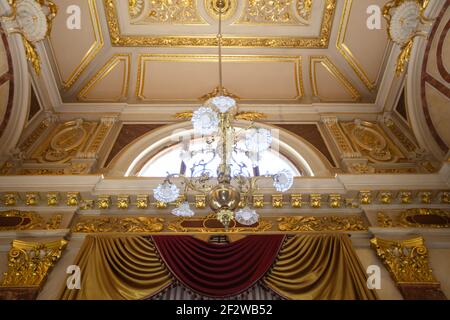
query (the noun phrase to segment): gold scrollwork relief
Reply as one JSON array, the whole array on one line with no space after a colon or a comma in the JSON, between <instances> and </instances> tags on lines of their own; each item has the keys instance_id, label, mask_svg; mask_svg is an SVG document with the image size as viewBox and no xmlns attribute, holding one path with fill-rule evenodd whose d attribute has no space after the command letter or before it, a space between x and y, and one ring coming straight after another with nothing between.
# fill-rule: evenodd
<instances>
[{"instance_id":1,"label":"gold scrollwork relief","mask_svg":"<svg viewBox=\"0 0 450 320\"><path fill-rule=\"evenodd\" d=\"M200 15L195 0L154 0L148 1L148 5L144 14L142 14L143 19L138 19L134 24L148 23L169 24L205 24L204 20Z\"/></svg>"},{"instance_id":2,"label":"gold scrollwork relief","mask_svg":"<svg viewBox=\"0 0 450 320\"><path fill-rule=\"evenodd\" d=\"M326 216L322 217L306 216L294 216L290 217L278 218L278 229L281 231L295 232L306 231L363 231L367 230L367 227L363 220L360 216Z\"/></svg>"},{"instance_id":3,"label":"gold scrollwork relief","mask_svg":"<svg viewBox=\"0 0 450 320\"><path fill-rule=\"evenodd\" d=\"M62 220L62 214L56 214L47 219L46 219L41 215L35 212L14 210L0 212L0 231L25 230L53 230L59 228Z\"/></svg>"},{"instance_id":4,"label":"gold scrollwork relief","mask_svg":"<svg viewBox=\"0 0 450 320\"><path fill-rule=\"evenodd\" d=\"M136 233L155 232L159 232L163 230L164 226L163 224L164 220L163 218L146 217L82 217L80 221L78 221L72 229L72 232L83 233L110 233L114 232L125 233Z\"/></svg>"},{"instance_id":5,"label":"gold scrollwork relief","mask_svg":"<svg viewBox=\"0 0 450 320\"><path fill-rule=\"evenodd\" d=\"M294 0L253 0L251 1L246 1L243 12L238 22L240 24L272 24L281 25L286 24L290 25L297 24L301 24L300 20L296 16L293 4ZM308 7L304 5L302 6L298 5L299 12L307 13ZM297 1L301 3L305 1Z\"/></svg>"},{"instance_id":6,"label":"gold scrollwork relief","mask_svg":"<svg viewBox=\"0 0 450 320\"><path fill-rule=\"evenodd\" d=\"M66 122L57 126L42 145L33 152L30 160L35 160L41 163L65 163L71 160L76 154L79 151L83 148L96 126L96 123L88 122L78 119L78 120Z\"/></svg>"},{"instance_id":7,"label":"gold scrollwork relief","mask_svg":"<svg viewBox=\"0 0 450 320\"><path fill-rule=\"evenodd\" d=\"M378 212L377 218L379 226L385 228L393 227L412 228L450 228L450 212L439 209L417 208L412 209L408 209L397 214L389 214L382 212Z\"/></svg>"},{"instance_id":8,"label":"gold scrollwork relief","mask_svg":"<svg viewBox=\"0 0 450 320\"><path fill-rule=\"evenodd\" d=\"M361 154L373 163L396 163L400 158L404 158L403 154L394 145L377 124L358 120L353 121L355 122L347 122L342 124L348 135Z\"/></svg>"},{"instance_id":9,"label":"gold scrollwork relief","mask_svg":"<svg viewBox=\"0 0 450 320\"><path fill-rule=\"evenodd\" d=\"M49 272L60 257L68 242L64 239L47 243L29 242L14 240L8 255L8 269L3 275L3 277L0 281L0 286L5 287L41 286L42 286Z\"/></svg>"}]
</instances>

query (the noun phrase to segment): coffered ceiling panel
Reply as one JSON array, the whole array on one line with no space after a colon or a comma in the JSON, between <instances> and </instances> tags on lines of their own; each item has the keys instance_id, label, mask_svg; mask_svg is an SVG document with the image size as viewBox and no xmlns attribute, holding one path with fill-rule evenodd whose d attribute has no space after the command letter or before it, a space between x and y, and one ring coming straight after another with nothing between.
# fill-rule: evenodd
<instances>
[{"instance_id":1,"label":"coffered ceiling panel","mask_svg":"<svg viewBox=\"0 0 450 320\"><path fill-rule=\"evenodd\" d=\"M143 101L175 99L196 101L207 93L212 91L219 83L217 75L218 73L217 56L189 55L142 55L139 60L138 82L136 94L138 98ZM302 96L303 88L301 77L301 58L294 56L224 56L224 85L228 91L236 95L242 100L296 100Z\"/></svg>"},{"instance_id":2,"label":"coffered ceiling panel","mask_svg":"<svg viewBox=\"0 0 450 320\"><path fill-rule=\"evenodd\" d=\"M62 85L66 88L70 87L77 79L95 57L103 46L104 42L100 27L97 5L95 0L75 0L71 1L63 0L55 0L60 12L56 17L53 23L54 24L49 43L50 51L52 51L56 66L56 70ZM78 6L80 9L80 25L81 29L69 29L67 26L69 16L66 13L69 6Z\"/></svg>"},{"instance_id":3,"label":"coffered ceiling panel","mask_svg":"<svg viewBox=\"0 0 450 320\"><path fill-rule=\"evenodd\" d=\"M313 95L317 97L322 101L327 102L342 102L355 101L359 100L360 96L359 92L355 88L345 77L341 72L331 61L328 57L322 56L318 56L316 57L311 57L310 69L311 75L311 86L313 91Z\"/></svg>"},{"instance_id":4,"label":"coffered ceiling panel","mask_svg":"<svg viewBox=\"0 0 450 320\"><path fill-rule=\"evenodd\" d=\"M95 75L79 93L78 98L83 101L107 101L116 102L127 97L129 84L130 60L130 56L125 54L118 54L111 58Z\"/></svg>"},{"instance_id":5,"label":"coffered ceiling panel","mask_svg":"<svg viewBox=\"0 0 450 320\"><path fill-rule=\"evenodd\" d=\"M75 0L71 2L56 0L59 11L47 48L63 101L68 103L120 102L126 104L159 105L163 103L173 104L192 103L211 91L218 85L217 44L218 19L214 0ZM368 5L383 5L384 0L251 0L226 0L228 10L224 17L223 27L224 53L224 84L228 90L248 103L265 104L283 103L306 105L319 102L331 104L337 102L360 103L373 103L376 99L387 55L388 39L384 24L382 30L369 30L366 25ZM67 29L66 22L69 15L66 11L69 4L79 5L81 12L81 30ZM102 103L104 109L109 105Z\"/></svg>"},{"instance_id":6,"label":"coffered ceiling panel","mask_svg":"<svg viewBox=\"0 0 450 320\"><path fill-rule=\"evenodd\" d=\"M337 47L339 51L368 89L373 90L376 86L376 84L383 66L384 55L388 44L388 39L385 34L376 30L369 30L367 27L367 21L368 15L360 14L367 9L368 5L366 1L349 0L345 0L344 8L340 24L337 43ZM371 5L377 5L382 8L386 0L374 0ZM362 45L362 38L367 45ZM384 20L382 20L384 28L386 26Z\"/></svg>"}]
</instances>

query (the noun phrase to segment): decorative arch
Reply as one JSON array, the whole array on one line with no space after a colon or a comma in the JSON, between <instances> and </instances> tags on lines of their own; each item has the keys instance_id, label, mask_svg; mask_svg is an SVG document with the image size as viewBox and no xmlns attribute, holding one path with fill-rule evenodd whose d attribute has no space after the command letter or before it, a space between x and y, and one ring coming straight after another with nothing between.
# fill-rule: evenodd
<instances>
[{"instance_id":1,"label":"decorative arch","mask_svg":"<svg viewBox=\"0 0 450 320\"><path fill-rule=\"evenodd\" d=\"M161 152L179 142L179 133L190 134L193 130L190 122L184 122L172 125L168 125L150 132L137 139L124 148L112 161L108 167L108 174L112 176L136 176L147 162ZM303 176L328 176L332 175L333 170L330 164L324 155L306 140L291 133L283 129L265 124L258 123L259 126L273 130L277 130L274 139L279 140L279 152L285 157L301 172ZM238 122L236 127L244 127L246 122Z\"/></svg>"},{"instance_id":2,"label":"decorative arch","mask_svg":"<svg viewBox=\"0 0 450 320\"><path fill-rule=\"evenodd\" d=\"M415 40L410 59L406 80L406 100L408 117L415 135L421 147L431 152L436 158L440 159L449 154L449 135L442 135L446 127L445 123L434 123L436 121L443 122L450 117L450 112L448 108L436 108L433 105L437 102L432 102L428 94L431 92L446 104L450 98L449 79L448 74L443 65L442 44L448 34L450 25L448 18L444 19L449 13L450 8L448 2L442 2L436 1L430 3L425 13L426 16L435 19L428 39L420 37ZM439 124L440 130L436 127ZM435 113L439 111L439 116Z\"/></svg>"},{"instance_id":3,"label":"decorative arch","mask_svg":"<svg viewBox=\"0 0 450 320\"><path fill-rule=\"evenodd\" d=\"M28 64L22 41L21 36L17 34L6 35L1 29L0 32L1 35L0 40L5 52L8 71L4 74L0 76L0 85L4 85L7 81L9 84L8 97L5 108L0 119L0 142L2 153L8 153L14 148L19 140L27 119L29 110L31 86L30 77L28 69ZM0 13L5 10L0 4Z\"/></svg>"}]
</instances>

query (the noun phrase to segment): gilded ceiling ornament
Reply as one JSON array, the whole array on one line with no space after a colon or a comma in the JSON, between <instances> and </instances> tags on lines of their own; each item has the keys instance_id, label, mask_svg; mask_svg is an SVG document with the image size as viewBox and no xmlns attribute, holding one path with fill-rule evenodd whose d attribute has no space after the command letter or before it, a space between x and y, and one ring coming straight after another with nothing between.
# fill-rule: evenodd
<instances>
[{"instance_id":1,"label":"gilded ceiling ornament","mask_svg":"<svg viewBox=\"0 0 450 320\"><path fill-rule=\"evenodd\" d=\"M352 173L361 174L375 173L375 169L372 167L364 163L354 163L350 166L350 170Z\"/></svg>"},{"instance_id":2,"label":"gilded ceiling ornament","mask_svg":"<svg viewBox=\"0 0 450 320\"><path fill-rule=\"evenodd\" d=\"M49 230L55 230L60 228L62 222L62 218L63 218L62 214L55 214L57 215L53 215L47 222L46 225L46 229Z\"/></svg>"},{"instance_id":3,"label":"gilded ceiling ornament","mask_svg":"<svg viewBox=\"0 0 450 320\"><path fill-rule=\"evenodd\" d=\"M140 23L145 20L147 22L163 24L204 24L205 22L199 14L195 0L147 0L148 2L145 14L147 16L138 22Z\"/></svg>"},{"instance_id":4,"label":"gilded ceiling ornament","mask_svg":"<svg viewBox=\"0 0 450 320\"><path fill-rule=\"evenodd\" d=\"M397 59L396 74L398 76L403 73L409 60L415 36L426 36L425 32L421 30L421 25L432 21L424 17L424 12L430 0L391 0L383 7L383 14L389 25L388 30L389 38L400 47L401 51Z\"/></svg>"},{"instance_id":5,"label":"gilded ceiling ornament","mask_svg":"<svg viewBox=\"0 0 450 320\"><path fill-rule=\"evenodd\" d=\"M252 198L252 204L253 208L263 208L264 206L264 195L260 194L254 194Z\"/></svg>"},{"instance_id":6,"label":"gilded ceiling ornament","mask_svg":"<svg viewBox=\"0 0 450 320\"><path fill-rule=\"evenodd\" d=\"M367 157L367 159L374 163L396 163L400 158L406 158L384 132L382 128L377 123L373 123L357 119L352 122L346 122L342 124L347 133L354 145L362 156Z\"/></svg>"},{"instance_id":7,"label":"gilded ceiling ornament","mask_svg":"<svg viewBox=\"0 0 450 320\"><path fill-rule=\"evenodd\" d=\"M206 200L206 195L202 194L197 194L199 195L195 195L195 207L198 209L202 209L206 208L207 203Z\"/></svg>"},{"instance_id":8,"label":"gilded ceiling ornament","mask_svg":"<svg viewBox=\"0 0 450 320\"><path fill-rule=\"evenodd\" d=\"M219 8L218 5L218 1L216 0L204 0L204 6L209 16L214 18L215 19L219 19L219 13L223 14L222 15L222 20L226 20L233 16L235 14L237 7L237 0L223 0L224 6L223 8Z\"/></svg>"},{"instance_id":9,"label":"gilded ceiling ornament","mask_svg":"<svg viewBox=\"0 0 450 320\"><path fill-rule=\"evenodd\" d=\"M292 194L290 197L290 203L292 208L301 208L302 204L302 195L300 194Z\"/></svg>"},{"instance_id":10,"label":"gilded ceiling ornament","mask_svg":"<svg viewBox=\"0 0 450 320\"><path fill-rule=\"evenodd\" d=\"M9 34L16 33L21 35L24 45L24 47L27 58L31 63L37 75L40 75L41 69L41 64L39 56L36 49L36 44L50 35L53 20L56 16L57 12L57 7L52 1L46 0L9 0L8 2L11 8L11 13L7 16L3 16L2 20L5 24L5 29Z\"/></svg>"},{"instance_id":11,"label":"gilded ceiling ornament","mask_svg":"<svg viewBox=\"0 0 450 320\"><path fill-rule=\"evenodd\" d=\"M311 194L310 197L310 206L313 208L317 209L321 207L321 203L322 197L320 194Z\"/></svg>"},{"instance_id":12,"label":"gilded ceiling ornament","mask_svg":"<svg viewBox=\"0 0 450 320\"><path fill-rule=\"evenodd\" d=\"M407 151L407 152L412 153L419 155L424 152L416 145L415 141L414 143L411 139L406 136L404 132L400 129L392 119L386 118L385 121L384 121L386 125L400 142Z\"/></svg>"},{"instance_id":13,"label":"gilded ceiling ornament","mask_svg":"<svg viewBox=\"0 0 450 320\"><path fill-rule=\"evenodd\" d=\"M87 233L109 233L113 232L132 233L159 232L163 230L163 224L164 220L163 218L147 217L82 217L75 225L72 229L72 232Z\"/></svg>"},{"instance_id":14,"label":"gilded ceiling ornament","mask_svg":"<svg viewBox=\"0 0 450 320\"><path fill-rule=\"evenodd\" d=\"M390 192L381 192L379 196L381 204L390 204L392 200L392 193Z\"/></svg>"},{"instance_id":15,"label":"gilded ceiling ornament","mask_svg":"<svg viewBox=\"0 0 450 320\"><path fill-rule=\"evenodd\" d=\"M297 0L296 3L297 14L303 19L307 21L310 20L312 11L312 0Z\"/></svg>"},{"instance_id":16,"label":"gilded ceiling ornament","mask_svg":"<svg viewBox=\"0 0 450 320\"><path fill-rule=\"evenodd\" d=\"M93 210L95 207L95 201L92 199L82 199L79 206L80 210Z\"/></svg>"},{"instance_id":17,"label":"gilded ceiling ornament","mask_svg":"<svg viewBox=\"0 0 450 320\"><path fill-rule=\"evenodd\" d=\"M431 204L432 197L432 193L430 192L421 192L419 195L419 196L421 203L426 204Z\"/></svg>"},{"instance_id":18,"label":"gilded ceiling ornament","mask_svg":"<svg viewBox=\"0 0 450 320\"><path fill-rule=\"evenodd\" d=\"M368 151L370 156L377 161L388 161L392 159L392 155L387 147L387 143L386 139L374 129L363 125L359 122L357 122L351 133L354 140L358 145L360 147Z\"/></svg>"},{"instance_id":19,"label":"gilded ceiling ornament","mask_svg":"<svg viewBox=\"0 0 450 320\"><path fill-rule=\"evenodd\" d=\"M5 225L0 225L0 231L17 230L28 230L45 229L44 224L44 218L36 212L25 211L12 210L0 212L0 217L5 223Z\"/></svg>"},{"instance_id":20,"label":"gilded ceiling ornament","mask_svg":"<svg viewBox=\"0 0 450 320\"><path fill-rule=\"evenodd\" d=\"M386 214L382 212L378 212L377 215L377 221L379 226L385 228L391 227L393 226L393 222L392 218L387 215Z\"/></svg>"},{"instance_id":21,"label":"gilded ceiling ornament","mask_svg":"<svg viewBox=\"0 0 450 320\"><path fill-rule=\"evenodd\" d=\"M52 193L47 193L47 205L50 206L57 206L59 203L59 196L57 192L50 192Z\"/></svg>"},{"instance_id":22,"label":"gilded ceiling ornament","mask_svg":"<svg viewBox=\"0 0 450 320\"><path fill-rule=\"evenodd\" d=\"M137 17L143 12L145 4L144 5L144 0L128 0L128 3L129 13L132 19Z\"/></svg>"},{"instance_id":23,"label":"gilded ceiling ornament","mask_svg":"<svg viewBox=\"0 0 450 320\"><path fill-rule=\"evenodd\" d=\"M325 216L321 217L307 216L292 216L290 217L284 217L277 219L279 231L295 232L310 231L364 231L368 229L363 220L360 216Z\"/></svg>"},{"instance_id":24,"label":"gilded ceiling ornament","mask_svg":"<svg viewBox=\"0 0 450 320\"><path fill-rule=\"evenodd\" d=\"M404 192L400 192L400 202L403 204L407 204L411 203L412 197L412 192L406 191L402 191Z\"/></svg>"},{"instance_id":25,"label":"gilded ceiling ornament","mask_svg":"<svg viewBox=\"0 0 450 320\"><path fill-rule=\"evenodd\" d=\"M322 123L323 122L333 138L333 139L340 150L344 157L352 158L355 153L350 143L344 133L341 127L337 118L335 117L327 117L322 119Z\"/></svg>"},{"instance_id":26,"label":"gilded ceiling ornament","mask_svg":"<svg viewBox=\"0 0 450 320\"><path fill-rule=\"evenodd\" d=\"M450 204L450 192L442 192L441 197L441 203L446 204Z\"/></svg>"},{"instance_id":27,"label":"gilded ceiling ornament","mask_svg":"<svg viewBox=\"0 0 450 320\"><path fill-rule=\"evenodd\" d=\"M168 204L164 202L160 201L157 200L155 203L155 207L158 209L166 209L168 206Z\"/></svg>"},{"instance_id":28,"label":"gilded ceiling ornament","mask_svg":"<svg viewBox=\"0 0 450 320\"><path fill-rule=\"evenodd\" d=\"M333 194L329 195L329 207L334 208L340 208L342 204L342 199L340 194Z\"/></svg>"},{"instance_id":29,"label":"gilded ceiling ornament","mask_svg":"<svg viewBox=\"0 0 450 320\"><path fill-rule=\"evenodd\" d=\"M292 4L294 0L250 0L246 2L244 10L239 20L239 23L254 24L274 24L278 25L287 24L299 24L300 22L295 15Z\"/></svg>"},{"instance_id":30,"label":"gilded ceiling ornament","mask_svg":"<svg viewBox=\"0 0 450 320\"><path fill-rule=\"evenodd\" d=\"M67 196L66 203L68 206L77 206L79 202L80 198L80 193L78 192L70 192L66 194L68 195Z\"/></svg>"},{"instance_id":31,"label":"gilded ceiling ornament","mask_svg":"<svg viewBox=\"0 0 450 320\"><path fill-rule=\"evenodd\" d=\"M424 243L424 239L421 237L402 241L394 241L377 238L371 239L371 244L377 255L382 261L393 278L396 283L437 283L437 280L434 278L432 270L429 266L428 259L428 251Z\"/></svg>"},{"instance_id":32,"label":"gilded ceiling ornament","mask_svg":"<svg viewBox=\"0 0 450 320\"><path fill-rule=\"evenodd\" d=\"M105 210L110 208L111 202L111 197L107 195L101 195L103 196L99 196L97 200L97 205L98 209Z\"/></svg>"},{"instance_id":33,"label":"gilded ceiling ornament","mask_svg":"<svg viewBox=\"0 0 450 320\"><path fill-rule=\"evenodd\" d=\"M138 195L136 201L136 207L139 209L147 209L148 207L148 195Z\"/></svg>"},{"instance_id":34,"label":"gilded ceiling ornament","mask_svg":"<svg viewBox=\"0 0 450 320\"><path fill-rule=\"evenodd\" d=\"M414 209L409 209L402 212L399 217L399 224L404 227L414 227L437 228L450 228L450 211L446 211L439 209L430 209L422 208L418 209L416 208Z\"/></svg>"},{"instance_id":35,"label":"gilded ceiling ornament","mask_svg":"<svg viewBox=\"0 0 450 320\"><path fill-rule=\"evenodd\" d=\"M224 87L220 88L221 87L217 86L210 92L200 97L199 100L204 101L206 101L217 96L221 95L223 96L232 98L236 100L240 100L240 97L232 93ZM222 92L222 93L220 92L221 90Z\"/></svg>"},{"instance_id":36,"label":"gilded ceiling ornament","mask_svg":"<svg viewBox=\"0 0 450 320\"><path fill-rule=\"evenodd\" d=\"M38 193L27 193L25 196L25 204L28 206L34 206L38 204L40 198Z\"/></svg>"},{"instance_id":37,"label":"gilded ceiling ornament","mask_svg":"<svg viewBox=\"0 0 450 320\"><path fill-rule=\"evenodd\" d=\"M15 206L17 202L17 194L15 193L5 193L3 197L3 202L5 206Z\"/></svg>"},{"instance_id":38,"label":"gilded ceiling ornament","mask_svg":"<svg viewBox=\"0 0 450 320\"><path fill-rule=\"evenodd\" d=\"M360 203L363 205L368 205L372 203L372 195L370 191L360 191L359 194Z\"/></svg>"},{"instance_id":39,"label":"gilded ceiling ornament","mask_svg":"<svg viewBox=\"0 0 450 320\"><path fill-rule=\"evenodd\" d=\"M116 205L118 209L128 209L129 207L130 201L130 197L127 195L119 195L117 198L117 200Z\"/></svg>"},{"instance_id":40,"label":"gilded ceiling ornament","mask_svg":"<svg viewBox=\"0 0 450 320\"><path fill-rule=\"evenodd\" d=\"M276 195L272 195L272 207L275 208L282 208L284 204L283 201L283 196L282 194L278 194Z\"/></svg>"},{"instance_id":41,"label":"gilded ceiling ornament","mask_svg":"<svg viewBox=\"0 0 450 320\"><path fill-rule=\"evenodd\" d=\"M233 117L237 120L252 121L258 120L267 119L267 115L263 113L255 112L239 112Z\"/></svg>"},{"instance_id":42,"label":"gilded ceiling ornament","mask_svg":"<svg viewBox=\"0 0 450 320\"><path fill-rule=\"evenodd\" d=\"M413 228L450 228L450 212L440 209L418 208L408 209L399 213L399 214L389 216L383 212L378 212L378 222L381 227L390 227Z\"/></svg>"},{"instance_id":43,"label":"gilded ceiling ornament","mask_svg":"<svg viewBox=\"0 0 450 320\"><path fill-rule=\"evenodd\" d=\"M14 240L8 255L8 270L4 273L3 277L0 281L0 286L7 287L42 286L45 281L48 274L60 257L68 242L65 240L60 240L47 243L29 242Z\"/></svg>"},{"instance_id":44,"label":"gilded ceiling ornament","mask_svg":"<svg viewBox=\"0 0 450 320\"><path fill-rule=\"evenodd\" d=\"M48 139L33 151L30 160L36 160L41 163L65 163L71 160L76 155L79 150L83 148L91 134L92 134L97 124L92 122L85 122L81 119L76 119L78 120L70 121L58 125L49 136ZM86 164L80 164L82 166L78 168L74 165L71 169L74 174L83 172L88 167L82 167Z\"/></svg>"}]
</instances>

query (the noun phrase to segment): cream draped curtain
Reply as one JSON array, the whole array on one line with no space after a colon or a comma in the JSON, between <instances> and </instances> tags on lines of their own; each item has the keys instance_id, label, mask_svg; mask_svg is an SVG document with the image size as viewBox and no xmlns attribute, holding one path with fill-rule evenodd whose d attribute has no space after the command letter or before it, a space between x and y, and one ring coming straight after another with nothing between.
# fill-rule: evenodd
<instances>
[{"instance_id":1,"label":"cream draped curtain","mask_svg":"<svg viewBox=\"0 0 450 320\"><path fill-rule=\"evenodd\" d=\"M264 280L265 285L285 298L299 300L357 300L378 299L374 291L367 288L365 273L356 255L349 238L346 234L315 234L313 235L298 235L287 240L280 251L276 261Z\"/></svg>"},{"instance_id":2,"label":"cream draped curtain","mask_svg":"<svg viewBox=\"0 0 450 320\"><path fill-rule=\"evenodd\" d=\"M61 299L78 300L122 300L141 299L157 293L170 285L172 279L170 274L158 256L156 248L152 242L142 237L117 237L87 236L75 263L81 270L81 290L74 290L64 289Z\"/></svg>"}]
</instances>

